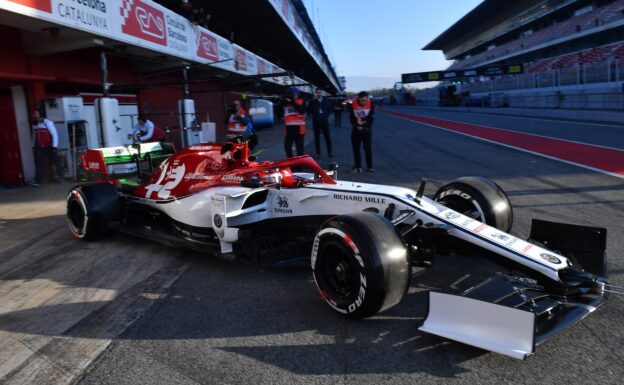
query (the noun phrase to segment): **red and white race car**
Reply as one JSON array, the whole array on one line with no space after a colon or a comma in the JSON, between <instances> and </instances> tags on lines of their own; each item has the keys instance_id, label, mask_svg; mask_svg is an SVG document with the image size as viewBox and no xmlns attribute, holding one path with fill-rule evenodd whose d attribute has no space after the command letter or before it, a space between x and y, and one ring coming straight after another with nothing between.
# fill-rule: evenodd
<instances>
[{"instance_id":1,"label":"red and white race car","mask_svg":"<svg viewBox=\"0 0 624 385\"><path fill-rule=\"evenodd\" d=\"M171 245L215 254L228 259L246 259L258 265L280 264L302 257L308 259L322 299L335 311L351 317L369 317L398 304L407 292L414 266L429 267L437 254L458 251L484 257L503 266L505 271L458 295L430 291L428 315L420 330L518 358L523 358L534 351L535 345L589 314L605 301L608 290L606 279L606 229L534 220L529 242L509 234L513 219L512 208L506 195L492 180L476 177L465 177L442 186L432 198L423 197L425 182L415 189L338 180L336 164L324 171L311 157L305 156L276 161L257 162L250 159L247 143L230 143L193 145L176 153L171 145L160 143L90 150L82 157L83 168L99 182L74 186L67 196L67 217L71 231L77 238L93 240L115 230Z\"/></svg>"}]
</instances>

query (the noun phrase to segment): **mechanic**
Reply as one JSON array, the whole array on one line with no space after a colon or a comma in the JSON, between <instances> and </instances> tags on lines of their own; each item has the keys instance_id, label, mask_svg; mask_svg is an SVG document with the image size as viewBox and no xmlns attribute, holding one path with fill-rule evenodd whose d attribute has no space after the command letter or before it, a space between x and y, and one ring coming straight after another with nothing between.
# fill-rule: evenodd
<instances>
[{"instance_id":1,"label":"mechanic","mask_svg":"<svg viewBox=\"0 0 624 385\"><path fill-rule=\"evenodd\" d=\"M241 107L241 102L238 100L234 100L231 106L228 111L229 116L227 124L228 132L232 134L241 135L247 131L249 122L246 110Z\"/></svg>"},{"instance_id":2,"label":"mechanic","mask_svg":"<svg viewBox=\"0 0 624 385\"><path fill-rule=\"evenodd\" d=\"M57 152L58 144L58 134L54 123L50 120L44 117L38 110L34 110L32 114L33 126L33 135L32 140L36 166L35 180L31 185L38 188L42 182L45 175L46 163L47 158L51 158L56 174L55 181L61 184L64 172Z\"/></svg>"},{"instance_id":3,"label":"mechanic","mask_svg":"<svg viewBox=\"0 0 624 385\"><path fill-rule=\"evenodd\" d=\"M363 144L368 172L374 172L372 157L371 141L372 139L372 126L374 119L374 107L366 92L363 91L358 94L356 99L351 103L350 118L352 129L351 138L355 164L354 165L351 172L362 172L360 148L361 144Z\"/></svg>"},{"instance_id":4,"label":"mechanic","mask_svg":"<svg viewBox=\"0 0 624 385\"><path fill-rule=\"evenodd\" d=\"M155 124L144 116L139 116L137 124L134 127L132 133L130 137L135 138L136 141L146 143L144 142L159 141L164 140L166 135L164 131L160 128L154 125Z\"/></svg>"},{"instance_id":5,"label":"mechanic","mask_svg":"<svg viewBox=\"0 0 624 385\"><path fill-rule=\"evenodd\" d=\"M313 122L314 137L315 149L317 157L321 157L320 140L321 132L325 140L328 156L333 159L331 138L330 136L328 119L331 112L331 107L329 99L323 97L321 88L316 88L314 97L311 103L310 103L308 111L311 113Z\"/></svg>"},{"instance_id":6,"label":"mechanic","mask_svg":"<svg viewBox=\"0 0 624 385\"><path fill-rule=\"evenodd\" d=\"M287 157L293 157L292 146L294 142L296 148L297 156L303 155L304 151L304 136L306 131L305 120L305 114L306 108L305 101L299 97L300 92L298 88L292 87L282 101L282 105L284 113L285 135L285 140L284 144Z\"/></svg>"}]
</instances>

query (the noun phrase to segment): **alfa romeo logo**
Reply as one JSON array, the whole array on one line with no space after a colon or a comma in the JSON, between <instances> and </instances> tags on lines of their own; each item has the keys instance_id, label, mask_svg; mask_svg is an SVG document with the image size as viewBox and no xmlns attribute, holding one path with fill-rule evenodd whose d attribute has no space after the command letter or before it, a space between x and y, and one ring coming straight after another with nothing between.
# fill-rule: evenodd
<instances>
[{"instance_id":1,"label":"alfa romeo logo","mask_svg":"<svg viewBox=\"0 0 624 385\"><path fill-rule=\"evenodd\" d=\"M551 254L547 253L542 253L541 252L540 257L549 262L555 264L560 264L561 262L561 260L555 256Z\"/></svg>"}]
</instances>

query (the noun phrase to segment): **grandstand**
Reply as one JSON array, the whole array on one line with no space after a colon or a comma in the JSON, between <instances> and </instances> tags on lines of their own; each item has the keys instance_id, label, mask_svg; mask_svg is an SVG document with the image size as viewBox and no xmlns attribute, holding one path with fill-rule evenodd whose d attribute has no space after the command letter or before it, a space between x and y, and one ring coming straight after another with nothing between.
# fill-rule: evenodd
<instances>
[{"instance_id":1,"label":"grandstand","mask_svg":"<svg viewBox=\"0 0 624 385\"><path fill-rule=\"evenodd\" d=\"M467 69L493 65L524 64L524 74L466 80L462 85L461 92L488 101L488 94L504 92L505 105L509 105L527 95L527 90L531 90L531 96L542 93L558 94L595 93L603 94L623 91L620 84L624 79L624 0L523 0L512 2L485 0L474 9L426 46L424 50L442 50L448 60L455 60L449 69ZM556 108L622 108L621 98L611 104L589 103L582 105L560 105L564 97L557 97Z\"/></svg>"}]
</instances>

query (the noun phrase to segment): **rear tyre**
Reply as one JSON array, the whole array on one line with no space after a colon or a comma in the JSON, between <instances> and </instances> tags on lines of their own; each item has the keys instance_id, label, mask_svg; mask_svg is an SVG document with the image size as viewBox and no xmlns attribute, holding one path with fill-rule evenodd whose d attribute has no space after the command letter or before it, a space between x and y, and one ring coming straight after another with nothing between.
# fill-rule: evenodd
<instances>
[{"instance_id":1,"label":"rear tyre","mask_svg":"<svg viewBox=\"0 0 624 385\"><path fill-rule=\"evenodd\" d=\"M513 223L513 212L511 204L505 192L493 181L487 178L481 177L462 177L443 186L435 193L433 199L451 209L478 220L507 233L511 230Z\"/></svg>"},{"instance_id":2,"label":"rear tyre","mask_svg":"<svg viewBox=\"0 0 624 385\"><path fill-rule=\"evenodd\" d=\"M71 189L67 197L67 218L69 227L73 235L78 239L91 240L96 240L111 232L110 223L119 221L119 195L116 189L110 183L97 183L77 186Z\"/></svg>"},{"instance_id":3,"label":"rear tyre","mask_svg":"<svg viewBox=\"0 0 624 385\"><path fill-rule=\"evenodd\" d=\"M392 224L379 215L365 212L335 217L323 224L314 241L311 261L315 281L323 300L335 311L351 318L363 318L372 316L399 303L407 291L411 275L409 259L407 249Z\"/></svg>"}]
</instances>

